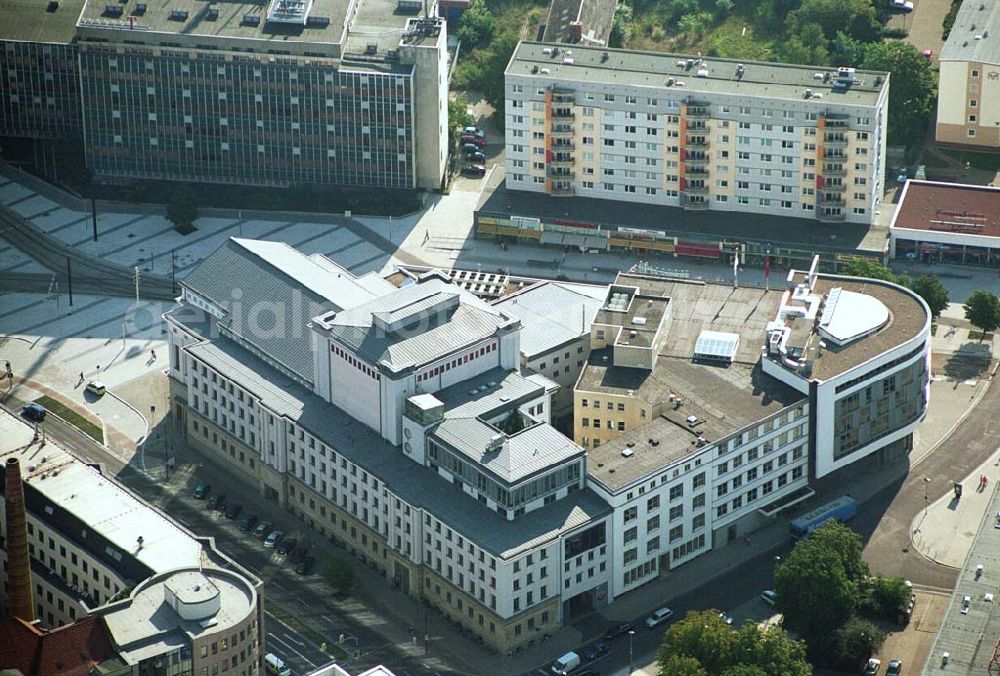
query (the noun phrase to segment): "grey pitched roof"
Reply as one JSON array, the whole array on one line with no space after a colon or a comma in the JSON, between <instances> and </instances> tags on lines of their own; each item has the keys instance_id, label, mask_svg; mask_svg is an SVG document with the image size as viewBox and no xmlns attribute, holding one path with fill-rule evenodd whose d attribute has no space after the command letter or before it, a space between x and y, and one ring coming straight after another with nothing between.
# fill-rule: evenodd
<instances>
[{"instance_id":1,"label":"grey pitched roof","mask_svg":"<svg viewBox=\"0 0 1000 676\"><path fill-rule=\"evenodd\" d=\"M394 370L432 362L476 341L494 335L498 328L510 323L510 319L471 294L436 277L396 290L390 294L323 318L331 337L371 363L380 363Z\"/></svg>"},{"instance_id":2,"label":"grey pitched roof","mask_svg":"<svg viewBox=\"0 0 1000 676\"><path fill-rule=\"evenodd\" d=\"M503 482L513 484L570 459L584 454L584 450L548 424L536 424L513 435L507 435L503 445L494 451L487 452L487 446L496 435L503 433L483 420L482 416L497 417L542 394L545 387L514 372L508 372L496 368L434 394L445 406L444 418L431 435L448 447L460 452Z\"/></svg>"},{"instance_id":3,"label":"grey pitched roof","mask_svg":"<svg viewBox=\"0 0 1000 676\"><path fill-rule=\"evenodd\" d=\"M388 282L364 278L360 280L328 259L305 255L283 242L230 238L185 278L180 284L222 308L228 315L220 323L223 330L252 345L308 382L313 380L313 362L308 323L311 318L331 310L337 311L375 298L394 289Z\"/></svg>"},{"instance_id":4,"label":"grey pitched roof","mask_svg":"<svg viewBox=\"0 0 1000 676\"><path fill-rule=\"evenodd\" d=\"M291 382L289 378L230 340L222 338L216 341L197 344L184 348L200 360L241 385L260 399L265 407L295 422L342 455L382 481L403 500L412 506L425 509L450 527L496 556L507 559L607 515L611 509L590 489L581 490L511 521L506 520L440 477L429 468L415 463L367 427L305 388Z\"/></svg>"},{"instance_id":5,"label":"grey pitched roof","mask_svg":"<svg viewBox=\"0 0 1000 676\"><path fill-rule=\"evenodd\" d=\"M495 301L492 305L521 320L520 349L527 359L544 354L588 332L595 316L602 304L602 299L589 296L554 282L542 282Z\"/></svg>"},{"instance_id":6,"label":"grey pitched roof","mask_svg":"<svg viewBox=\"0 0 1000 676\"><path fill-rule=\"evenodd\" d=\"M940 61L967 61L1000 66L1000 4L995 0L967 0L962 3L947 41L941 50Z\"/></svg>"}]
</instances>

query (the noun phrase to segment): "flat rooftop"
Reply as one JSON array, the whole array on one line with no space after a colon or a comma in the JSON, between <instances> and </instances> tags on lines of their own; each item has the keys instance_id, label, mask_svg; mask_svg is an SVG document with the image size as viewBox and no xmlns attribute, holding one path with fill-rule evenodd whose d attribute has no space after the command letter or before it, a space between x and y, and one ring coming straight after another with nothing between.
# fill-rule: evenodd
<instances>
[{"instance_id":1,"label":"flat rooftop","mask_svg":"<svg viewBox=\"0 0 1000 676\"><path fill-rule=\"evenodd\" d=\"M5 0L0 6L0 40L8 40L47 43L70 43L76 34L76 23L83 9L85 0L60 0L58 8L53 11L49 11L47 2L40 0Z\"/></svg>"},{"instance_id":2,"label":"flat rooftop","mask_svg":"<svg viewBox=\"0 0 1000 676\"><path fill-rule=\"evenodd\" d=\"M124 31L130 31L130 17L134 17L134 30L200 36L209 36L274 42L274 49L280 49L280 44L286 42L327 43L331 48L328 56L337 56L336 48L343 40L348 4L347 0L306 0L308 20L304 16L299 23L281 23L267 20L271 4L280 0L232 0L224 2L217 0L136 0L127 4L101 0L88 0L80 18L81 26L114 28L117 22ZM109 12L108 7L121 8L121 15ZM385 0L359 0L363 5L372 1L379 2Z\"/></svg>"},{"instance_id":3,"label":"flat rooftop","mask_svg":"<svg viewBox=\"0 0 1000 676\"><path fill-rule=\"evenodd\" d=\"M961 4L948 39L940 52L940 61L967 61L1000 66L1000 4L993 0L967 0Z\"/></svg>"},{"instance_id":4,"label":"flat rooftop","mask_svg":"<svg viewBox=\"0 0 1000 676\"><path fill-rule=\"evenodd\" d=\"M954 235L967 235L1000 238L1000 188L926 181L908 180L905 186L894 214L891 228L894 232L902 229L924 231ZM909 237L920 235L903 235Z\"/></svg>"},{"instance_id":5,"label":"flat rooftop","mask_svg":"<svg viewBox=\"0 0 1000 676\"><path fill-rule=\"evenodd\" d=\"M136 592L132 598L109 606L103 617L119 651L135 663L171 648L190 644L190 640L209 634L221 633L242 622L254 611L256 592L250 584L239 576L228 572L206 567L199 571L180 571L151 581ZM165 588L195 577L200 578L202 592L207 581L213 596L217 591L219 599L219 610L201 619L209 622L183 619L165 599Z\"/></svg>"},{"instance_id":6,"label":"flat rooftop","mask_svg":"<svg viewBox=\"0 0 1000 676\"><path fill-rule=\"evenodd\" d=\"M542 40L549 43L556 42L594 44L606 44L609 36L614 15L617 5L616 0L551 0ZM579 38L574 33L571 24L577 21L581 24Z\"/></svg>"},{"instance_id":7,"label":"flat rooftop","mask_svg":"<svg viewBox=\"0 0 1000 676\"><path fill-rule=\"evenodd\" d=\"M633 203L576 196L556 197L540 193L511 190L501 183L491 192L485 190L476 211L483 215L539 217L543 222L561 219L601 226L605 230L615 230L621 227L647 229L678 237L681 242L716 242L721 239L749 240L766 243L774 247L795 248L813 253L832 254L856 251L882 253L887 249L888 228L851 223L825 224L816 220L723 210L687 211L679 207Z\"/></svg>"},{"instance_id":8,"label":"flat rooftop","mask_svg":"<svg viewBox=\"0 0 1000 676\"><path fill-rule=\"evenodd\" d=\"M545 354L582 336L589 334L590 326L603 301L572 286L554 282L540 282L498 299L493 304L509 316L518 318L521 322L520 343L521 353L529 360Z\"/></svg>"},{"instance_id":9,"label":"flat rooftop","mask_svg":"<svg viewBox=\"0 0 1000 676\"><path fill-rule=\"evenodd\" d=\"M650 95L668 96L675 91L677 98L687 98L690 94L707 93L743 98L779 99L800 104L805 103L807 90L824 95L822 101L813 104L818 108L836 105L875 106L883 88L888 86L888 73L857 70L850 86L837 86L837 68L714 58L705 58L699 65L695 55L613 49L580 45L561 46L557 55L543 52L553 46L542 42L523 41L517 46L505 74L564 84L612 85L650 88ZM683 87L667 87L668 77L685 82ZM831 77L815 79L817 73L828 73ZM737 74L737 64L745 66L742 75Z\"/></svg>"},{"instance_id":10,"label":"flat rooftop","mask_svg":"<svg viewBox=\"0 0 1000 676\"><path fill-rule=\"evenodd\" d=\"M596 324L623 328L615 338L614 344L649 347L653 344L661 322L670 305L670 299L661 295L655 284L644 284L637 278L631 278L626 275L619 275L618 280L610 286L606 301L593 319ZM639 285L638 293L624 287L635 286ZM628 298L624 304L620 301L624 295ZM615 304L616 296L620 300L616 309Z\"/></svg>"},{"instance_id":11,"label":"flat rooftop","mask_svg":"<svg viewBox=\"0 0 1000 676\"><path fill-rule=\"evenodd\" d=\"M698 437L702 436L710 444L785 408L806 400L803 395L763 372L759 366L736 364L725 367L696 363L689 360L661 356L651 374L642 383L662 393L665 402L671 392L683 398L683 404L678 407L668 405L661 416L614 438L588 453L588 475L612 491L616 491L661 468L700 451ZM622 376L623 371L640 371L635 369L614 368L604 373L611 381ZM588 365L585 371L597 375L601 373L601 367ZM697 416L698 422L692 426L687 423L688 416ZM629 457L624 457L621 452L628 448L635 452Z\"/></svg>"},{"instance_id":12,"label":"flat rooftop","mask_svg":"<svg viewBox=\"0 0 1000 676\"><path fill-rule=\"evenodd\" d=\"M889 311L889 321L875 333L839 347L831 341L823 341L825 345L819 352L813 363L812 379L828 380L869 360L917 336L929 320L928 314L919 300L914 295L883 282L825 275L819 275L813 290L815 294L825 296L833 289L838 287L844 290L868 295L880 301ZM807 349L823 338L814 330L808 340ZM796 282L804 282L804 272L796 275Z\"/></svg>"},{"instance_id":13,"label":"flat rooftop","mask_svg":"<svg viewBox=\"0 0 1000 676\"><path fill-rule=\"evenodd\" d=\"M185 567L198 566L203 560L201 543L178 524L133 494L125 487L65 450L50 438L43 449L30 444L33 435L32 426L5 411L0 411L0 465L11 457L18 457L26 491L37 491L49 502L70 514L102 537L121 554L130 557L154 573ZM50 518L63 518L58 509ZM80 533L66 533L67 537L78 538ZM142 546L138 545L138 537L142 537Z\"/></svg>"}]
</instances>

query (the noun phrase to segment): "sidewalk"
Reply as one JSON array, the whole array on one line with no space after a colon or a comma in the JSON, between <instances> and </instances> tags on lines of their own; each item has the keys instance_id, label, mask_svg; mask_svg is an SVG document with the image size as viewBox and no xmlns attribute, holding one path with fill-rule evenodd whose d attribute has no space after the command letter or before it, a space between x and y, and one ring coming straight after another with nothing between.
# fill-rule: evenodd
<instances>
[{"instance_id":1,"label":"sidewalk","mask_svg":"<svg viewBox=\"0 0 1000 676\"><path fill-rule=\"evenodd\" d=\"M1000 478L1000 451L998 451L967 477L961 479L963 490L961 499L955 498L952 492L947 493L914 518L911 524L911 540L915 549L927 558L939 564L957 569L963 565L973 544L980 524L989 507ZM952 481L944 477L926 477L934 481ZM984 487L980 487L980 476L986 476L988 480Z\"/></svg>"}]
</instances>

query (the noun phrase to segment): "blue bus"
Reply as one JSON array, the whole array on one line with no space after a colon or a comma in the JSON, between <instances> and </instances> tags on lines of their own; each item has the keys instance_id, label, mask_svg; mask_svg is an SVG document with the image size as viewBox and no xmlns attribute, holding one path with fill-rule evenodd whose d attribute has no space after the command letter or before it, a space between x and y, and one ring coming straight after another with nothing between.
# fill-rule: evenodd
<instances>
[{"instance_id":1,"label":"blue bus","mask_svg":"<svg viewBox=\"0 0 1000 676\"><path fill-rule=\"evenodd\" d=\"M806 537L829 520L834 519L840 522L845 522L854 516L857 510L857 503L850 495L844 495L827 504L818 507L791 521L790 529L793 536L800 539Z\"/></svg>"}]
</instances>

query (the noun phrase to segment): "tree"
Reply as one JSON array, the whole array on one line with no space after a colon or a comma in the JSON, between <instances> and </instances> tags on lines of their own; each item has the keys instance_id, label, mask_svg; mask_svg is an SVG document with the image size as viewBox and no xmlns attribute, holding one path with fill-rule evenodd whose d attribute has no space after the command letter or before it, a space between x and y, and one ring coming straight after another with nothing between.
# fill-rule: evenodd
<instances>
[{"instance_id":1,"label":"tree","mask_svg":"<svg viewBox=\"0 0 1000 676\"><path fill-rule=\"evenodd\" d=\"M166 216L174 225L177 230L185 234L194 230L194 222L198 217L198 211L192 191L186 186L178 186L172 193L170 201L167 206Z\"/></svg>"},{"instance_id":2,"label":"tree","mask_svg":"<svg viewBox=\"0 0 1000 676\"><path fill-rule=\"evenodd\" d=\"M496 111L495 119L498 124L503 124L505 107L505 79L504 72L519 41L517 30L513 28L509 28L496 35L489 49L489 53L482 63L482 76L479 83L485 99L493 106Z\"/></svg>"},{"instance_id":3,"label":"tree","mask_svg":"<svg viewBox=\"0 0 1000 676\"><path fill-rule=\"evenodd\" d=\"M664 662L660 662L659 676L708 676L709 672L700 664L698 660L692 657L680 655L675 655L670 657Z\"/></svg>"},{"instance_id":4,"label":"tree","mask_svg":"<svg viewBox=\"0 0 1000 676\"><path fill-rule=\"evenodd\" d=\"M775 567L775 586L778 610L783 613L785 626L801 635L809 646L811 653L820 656L833 654L835 646L832 640L836 630L846 623L856 611L859 594L859 583L868 573L868 566L861 557L862 544L859 536L842 524L832 521L820 527L808 538L797 543L787 560Z\"/></svg>"},{"instance_id":5,"label":"tree","mask_svg":"<svg viewBox=\"0 0 1000 676\"><path fill-rule=\"evenodd\" d=\"M857 666L878 650L885 639L885 634L870 621L856 617L849 620L836 632L837 659L844 668L852 668Z\"/></svg>"},{"instance_id":6,"label":"tree","mask_svg":"<svg viewBox=\"0 0 1000 676\"><path fill-rule=\"evenodd\" d=\"M844 275L871 279L875 279L894 283L898 283L899 278L887 267L873 260L867 259L853 261L846 266L843 271Z\"/></svg>"},{"instance_id":7,"label":"tree","mask_svg":"<svg viewBox=\"0 0 1000 676\"><path fill-rule=\"evenodd\" d=\"M974 292L968 299L964 305L965 318L974 326L982 330L981 341L987 333L1000 327L1000 299L992 292L980 289Z\"/></svg>"},{"instance_id":8,"label":"tree","mask_svg":"<svg viewBox=\"0 0 1000 676\"><path fill-rule=\"evenodd\" d=\"M921 275L912 281L911 289L922 298L927 304L931 312L933 318L937 318L944 309L946 309L949 303L949 296L947 291L938 278L930 275Z\"/></svg>"},{"instance_id":9,"label":"tree","mask_svg":"<svg viewBox=\"0 0 1000 676\"><path fill-rule=\"evenodd\" d=\"M862 65L866 70L887 71L891 74L888 109L888 143L896 145L910 145L922 142L929 118L936 102L936 82L930 59L924 58L914 45L900 41L872 42L866 45Z\"/></svg>"},{"instance_id":10,"label":"tree","mask_svg":"<svg viewBox=\"0 0 1000 676\"><path fill-rule=\"evenodd\" d=\"M496 26L495 20L484 0L473 0L463 12L460 18L456 35L466 49L483 46L489 43L494 34Z\"/></svg>"},{"instance_id":11,"label":"tree","mask_svg":"<svg viewBox=\"0 0 1000 676\"><path fill-rule=\"evenodd\" d=\"M755 623L747 622L735 632L720 618L715 610L690 612L685 618L672 625L665 635L657 656L660 676L674 676L678 674L721 674L727 676L808 676L814 671L806 659L805 643L791 640L783 630L773 627L762 631Z\"/></svg>"},{"instance_id":12,"label":"tree","mask_svg":"<svg viewBox=\"0 0 1000 676\"><path fill-rule=\"evenodd\" d=\"M864 42L876 40L880 37L881 26L878 20L871 0L803 0L799 8L789 13L786 22L786 28L789 33L800 34L798 27L810 24L818 24L823 34L828 40L839 32L843 32L855 39Z\"/></svg>"},{"instance_id":13,"label":"tree","mask_svg":"<svg viewBox=\"0 0 1000 676\"><path fill-rule=\"evenodd\" d=\"M830 61L827 49L827 41L820 26L814 22L797 27L795 32L779 45L779 55L782 62L810 65L825 65Z\"/></svg>"},{"instance_id":14,"label":"tree","mask_svg":"<svg viewBox=\"0 0 1000 676\"><path fill-rule=\"evenodd\" d=\"M339 593L344 594L348 593L353 586L355 577L354 571L349 561L341 557L334 557L326 566L322 572L322 578L329 586Z\"/></svg>"},{"instance_id":15,"label":"tree","mask_svg":"<svg viewBox=\"0 0 1000 676\"><path fill-rule=\"evenodd\" d=\"M711 14L707 12L697 12L683 15L678 22L678 29L690 39L698 37L704 34L712 24L713 18Z\"/></svg>"},{"instance_id":16,"label":"tree","mask_svg":"<svg viewBox=\"0 0 1000 676\"><path fill-rule=\"evenodd\" d=\"M857 67L861 65L864 55L864 43L854 38L850 35L842 31L838 31L834 37L830 42L830 50L831 62L839 65Z\"/></svg>"},{"instance_id":17,"label":"tree","mask_svg":"<svg viewBox=\"0 0 1000 676\"><path fill-rule=\"evenodd\" d=\"M622 1L618 3L614 15L609 37L609 46L615 48L619 48L623 47L627 44L631 37L633 17L633 11L631 6Z\"/></svg>"},{"instance_id":18,"label":"tree","mask_svg":"<svg viewBox=\"0 0 1000 676\"><path fill-rule=\"evenodd\" d=\"M448 123L451 131L450 136L450 140L454 149L458 147L461 134L465 127L473 125L476 121L468 111L468 101L464 96L460 95L453 98L449 98L448 105Z\"/></svg>"},{"instance_id":19,"label":"tree","mask_svg":"<svg viewBox=\"0 0 1000 676\"><path fill-rule=\"evenodd\" d=\"M664 666L672 656L685 656L693 658L709 673L717 674L731 664L731 648L735 634L715 610L689 612L683 620L674 623L666 632L657 658Z\"/></svg>"},{"instance_id":20,"label":"tree","mask_svg":"<svg viewBox=\"0 0 1000 676\"><path fill-rule=\"evenodd\" d=\"M879 618L891 621L898 621L910 603L912 591L904 579L899 577L886 578L881 577L869 578L865 581L859 612L873 618Z\"/></svg>"}]
</instances>

